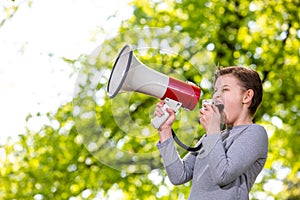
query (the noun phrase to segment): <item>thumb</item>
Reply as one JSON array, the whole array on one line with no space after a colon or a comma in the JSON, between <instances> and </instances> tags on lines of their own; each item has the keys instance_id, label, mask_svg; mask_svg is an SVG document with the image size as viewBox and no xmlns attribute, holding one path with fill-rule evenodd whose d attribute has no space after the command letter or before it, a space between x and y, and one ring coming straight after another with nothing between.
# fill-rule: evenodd
<instances>
[{"instance_id":1,"label":"thumb","mask_svg":"<svg viewBox=\"0 0 300 200\"><path fill-rule=\"evenodd\" d=\"M175 115L175 114L174 110L170 108L166 108L166 111L171 115Z\"/></svg>"},{"instance_id":2,"label":"thumb","mask_svg":"<svg viewBox=\"0 0 300 200\"><path fill-rule=\"evenodd\" d=\"M174 123L175 117L175 113L173 109L169 108L166 109L166 110L169 114L169 116L166 122L166 124L172 125L173 121Z\"/></svg>"}]
</instances>

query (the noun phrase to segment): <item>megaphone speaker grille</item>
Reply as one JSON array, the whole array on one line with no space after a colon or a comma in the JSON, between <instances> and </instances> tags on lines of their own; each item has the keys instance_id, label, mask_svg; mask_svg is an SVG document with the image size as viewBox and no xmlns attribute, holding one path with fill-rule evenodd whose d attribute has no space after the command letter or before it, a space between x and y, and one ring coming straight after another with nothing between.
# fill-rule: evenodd
<instances>
[{"instance_id":1,"label":"megaphone speaker grille","mask_svg":"<svg viewBox=\"0 0 300 200\"><path fill-rule=\"evenodd\" d=\"M107 90L109 98L112 98L117 95L121 88L125 80L129 69L131 64L133 53L131 48L129 45L125 45L120 52L114 64L108 83Z\"/></svg>"}]
</instances>

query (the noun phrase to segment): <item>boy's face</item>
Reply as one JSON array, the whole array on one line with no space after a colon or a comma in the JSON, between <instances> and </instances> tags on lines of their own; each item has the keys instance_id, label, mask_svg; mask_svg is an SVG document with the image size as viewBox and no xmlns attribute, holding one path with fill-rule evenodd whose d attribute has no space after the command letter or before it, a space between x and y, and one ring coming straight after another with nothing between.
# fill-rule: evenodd
<instances>
[{"instance_id":1,"label":"boy's face","mask_svg":"<svg viewBox=\"0 0 300 200\"><path fill-rule=\"evenodd\" d=\"M214 90L215 88L215 94L214 92L213 98L216 104L223 104L224 106L224 110L225 118L223 123L227 124L228 125L233 125L237 124L243 115L247 113L247 110L243 104L243 100L244 94L246 90L242 87L240 82L236 77L231 74L227 74L221 76L216 80Z\"/></svg>"}]
</instances>

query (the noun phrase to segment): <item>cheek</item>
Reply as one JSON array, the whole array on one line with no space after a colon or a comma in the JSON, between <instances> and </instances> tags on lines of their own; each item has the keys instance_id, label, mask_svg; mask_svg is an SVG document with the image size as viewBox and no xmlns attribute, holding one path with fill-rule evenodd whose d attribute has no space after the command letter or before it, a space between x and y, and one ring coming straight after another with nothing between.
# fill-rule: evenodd
<instances>
[{"instance_id":1,"label":"cheek","mask_svg":"<svg viewBox=\"0 0 300 200\"><path fill-rule=\"evenodd\" d=\"M242 98L240 94L234 93L226 93L228 94L224 94L222 97L222 99L225 105L232 106L237 106L242 104L242 99L240 98Z\"/></svg>"},{"instance_id":2,"label":"cheek","mask_svg":"<svg viewBox=\"0 0 300 200\"><path fill-rule=\"evenodd\" d=\"M223 96L222 99L225 106L225 107L229 107L228 108L232 106L234 103L234 97L233 99L232 95L227 94Z\"/></svg>"},{"instance_id":3,"label":"cheek","mask_svg":"<svg viewBox=\"0 0 300 200\"><path fill-rule=\"evenodd\" d=\"M224 105L225 109L227 112L227 114L232 115L232 114L235 115L235 114L240 112L241 111L240 109L242 106L241 100L238 98L240 97L234 94L230 94L232 95L224 95L223 100Z\"/></svg>"}]
</instances>

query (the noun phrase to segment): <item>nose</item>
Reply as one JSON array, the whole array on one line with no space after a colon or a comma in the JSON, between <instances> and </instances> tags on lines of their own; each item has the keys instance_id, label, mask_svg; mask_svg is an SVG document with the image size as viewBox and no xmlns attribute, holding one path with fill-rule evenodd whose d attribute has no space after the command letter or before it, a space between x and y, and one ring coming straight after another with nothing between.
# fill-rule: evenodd
<instances>
[{"instance_id":1,"label":"nose","mask_svg":"<svg viewBox=\"0 0 300 200\"><path fill-rule=\"evenodd\" d=\"M220 98L220 92L216 91L213 95L213 99L215 100Z\"/></svg>"}]
</instances>

